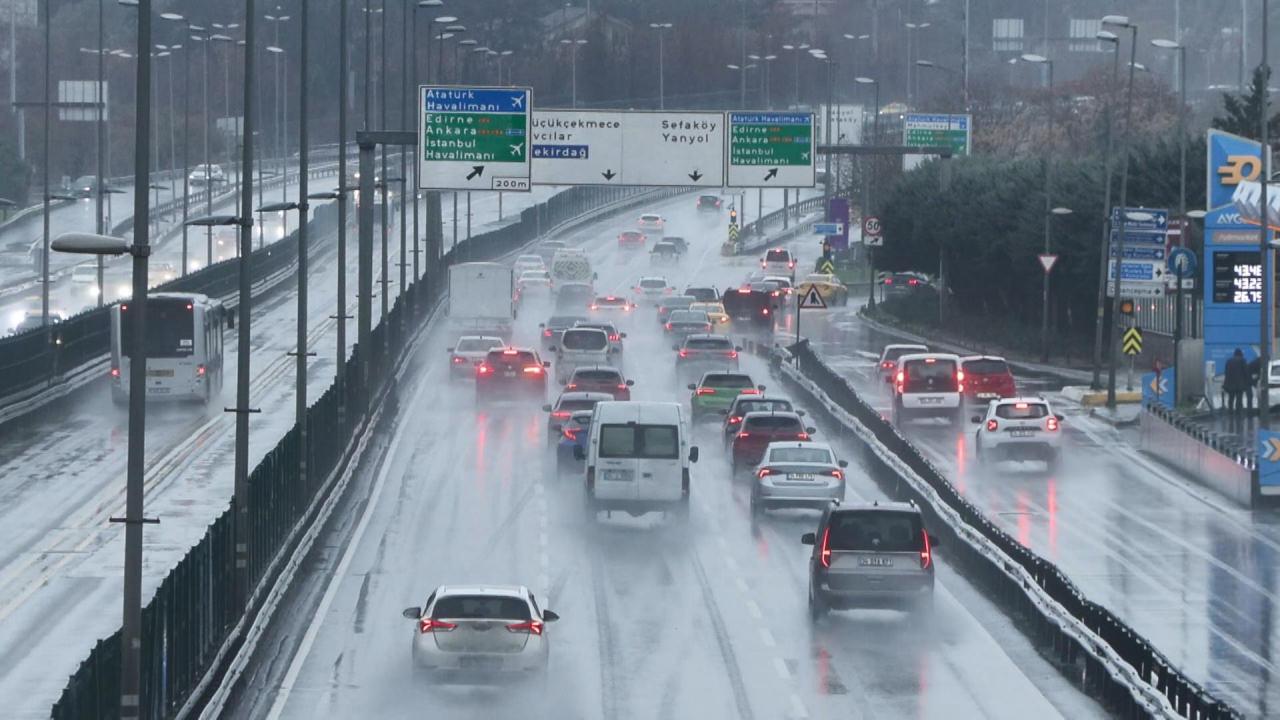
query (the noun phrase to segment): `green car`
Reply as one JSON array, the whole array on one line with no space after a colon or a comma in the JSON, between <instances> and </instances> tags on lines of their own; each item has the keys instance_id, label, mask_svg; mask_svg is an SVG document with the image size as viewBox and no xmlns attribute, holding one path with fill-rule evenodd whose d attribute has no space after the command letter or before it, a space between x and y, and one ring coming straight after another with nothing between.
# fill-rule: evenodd
<instances>
[{"instance_id":1,"label":"green car","mask_svg":"<svg viewBox=\"0 0 1280 720\"><path fill-rule=\"evenodd\" d=\"M744 394L760 394L765 390L764 386L757 386L748 374L736 372L715 371L705 373L697 384L688 384L688 389L692 391L690 398L692 419L696 421L709 416L719 416L728 410L737 396Z\"/></svg>"}]
</instances>

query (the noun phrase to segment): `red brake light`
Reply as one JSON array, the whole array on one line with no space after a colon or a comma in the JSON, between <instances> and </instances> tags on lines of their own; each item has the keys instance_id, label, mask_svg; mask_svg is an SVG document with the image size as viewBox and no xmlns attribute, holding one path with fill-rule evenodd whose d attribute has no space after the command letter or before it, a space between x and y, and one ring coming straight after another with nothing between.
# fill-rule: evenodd
<instances>
[{"instance_id":1,"label":"red brake light","mask_svg":"<svg viewBox=\"0 0 1280 720\"><path fill-rule=\"evenodd\" d=\"M120 369L117 367L112 367L110 371L111 377L116 378L120 378Z\"/></svg>"},{"instance_id":2,"label":"red brake light","mask_svg":"<svg viewBox=\"0 0 1280 720\"><path fill-rule=\"evenodd\" d=\"M728 352L728 357L732 359L736 359L738 357L738 353L736 350L732 350Z\"/></svg>"},{"instance_id":3,"label":"red brake light","mask_svg":"<svg viewBox=\"0 0 1280 720\"><path fill-rule=\"evenodd\" d=\"M430 618L422 618L419 623L420 633L439 632L447 632L457 628L456 624L447 622L440 620L434 620Z\"/></svg>"},{"instance_id":4,"label":"red brake light","mask_svg":"<svg viewBox=\"0 0 1280 720\"><path fill-rule=\"evenodd\" d=\"M530 620L525 622L506 625L506 629L510 632L515 633L526 633L541 636L543 632L543 622L536 620Z\"/></svg>"},{"instance_id":5,"label":"red brake light","mask_svg":"<svg viewBox=\"0 0 1280 720\"><path fill-rule=\"evenodd\" d=\"M544 337L552 337L554 332L550 329L544 329L543 333Z\"/></svg>"},{"instance_id":6,"label":"red brake light","mask_svg":"<svg viewBox=\"0 0 1280 720\"><path fill-rule=\"evenodd\" d=\"M741 432L736 435L737 440L738 439L745 439L750 437L750 434L747 432Z\"/></svg>"},{"instance_id":7,"label":"red brake light","mask_svg":"<svg viewBox=\"0 0 1280 720\"><path fill-rule=\"evenodd\" d=\"M829 528L825 528L823 532L820 549L820 561L823 568L830 568L830 561L831 551L829 547Z\"/></svg>"},{"instance_id":8,"label":"red brake light","mask_svg":"<svg viewBox=\"0 0 1280 720\"><path fill-rule=\"evenodd\" d=\"M739 288L737 292L741 294L748 294L751 292L749 288Z\"/></svg>"},{"instance_id":9,"label":"red brake light","mask_svg":"<svg viewBox=\"0 0 1280 720\"><path fill-rule=\"evenodd\" d=\"M759 390L755 388L747 388L739 391L739 394L744 395L757 395L761 394Z\"/></svg>"},{"instance_id":10,"label":"red brake light","mask_svg":"<svg viewBox=\"0 0 1280 720\"><path fill-rule=\"evenodd\" d=\"M577 384L575 383L570 383L565 386L566 391L567 390L572 390L577 388Z\"/></svg>"},{"instance_id":11,"label":"red brake light","mask_svg":"<svg viewBox=\"0 0 1280 720\"><path fill-rule=\"evenodd\" d=\"M1056 417L1050 416L1047 421L1047 429L1050 431L1057 431L1059 428L1059 422Z\"/></svg>"},{"instance_id":12,"label":"red brake light","mask_svg":"<svg viewBox=\"0 0 1280 720\"><path fill-rule=\"evenodd\" d=\"M566 439L576 441L580 429L567 426L562 426L562 433Z\"/></svg>"},{"instance_id":13,"label":"red brake light","mask_svg":"<svg viewBox=\"0 0 1280 720\"><path fill-rule=\"evenodd\" d=\"M795 266L795 262L796 261L792 260L788 262L788 267L790 268L794 268Z\"/></svg>"},{"instance_id":14,"label":"red brake light","mask_svg":"<svg viewBox=\"0 0 1280 720\"><path fill-rule=\"evenodd\" d=\"M503 355L515 355L518 353L517 349L509 348L502 351Z\"/></svg>"},{"instance_id":15,"label":"red brake light","mask_svg":"<svg viewBox=\"0 0 1280 720\"><path fill-rule=\"evenodd\" d=\"M956 380L960 383L964 382L965 378L965 374L963 370L957 370L956 375Z\"/></svg>"},{"instance_id":16,"label":"red brake light","mask_svg":"<svg viewBox=\"0 0 1280 720\"><path fill-rule=\"evenodd\" d=\"M477 367L477 374L482 375L488 374L492 372L492 369L489 365L482 364Z\"/></svg>"},{"instance_id":17,"label":"red brake light","mask_svg":"<svg viewBox=\"0 0 1280 720\"><path fill-rule=\"evenodd\" d=\"M589 306L591 310L598 310L600 307L596 304L592 304Z\"/></svg>"},{"instance_id":18,"label":"red brake light","mask_svg":"<svg viewBox=\"0 0 1280 720\"><path fill-rule=\"evenodd\" d=\"M618 334L613 334L609 335L609 340L615 342L619 341L620 339L620 335Z\"/></svg>"},{"instance_id":19,"label":"red brake light","mask_svg":"<svg viewBox=\"0 0 1280 720\"><path fill-rule=\"evenodd\" d=\"M806 432L797 433L797 439L802 441L806 441L810 439L810 435Z\"/></svg>"},{"instance_id":20,"label":"red brake light","mask_svg":"<svg viewBox=\"0 0 1280 720\"><path fill-rule=\"evenodd\" d=\"M925 361L926 364L931 364L936 363L936 358L926 358Z\"/></svg>"},{"instance_id":21,"label":"red brake light","mask_svg":"<svg viewBox=\"0 0 1280 720\"><path fill-rule=\"evenodd\" d=\"M607 296L604 300L612 302L617 300L616 296Z\"/></svg>"},{"instance_id":22,"label":"red brake light","mask_svg":"<svg viewBox=\"0 0 1280 720\"><path fill-rule=\"evenodd\" d=\"M539 375L543 373L543 367L536 365L523 368L523 372L527 374Z\"/></svg>"},{"instance_id":23,"label":"red brake light","mask_svg":"<svg viewBox=\"0 0 1280 720\"><path fill-rule=\"evenodd\" d=\"M765 315L769 315L770 313L769 309L767 308L763 308L762 310L762 314Z\"/></svg>"},{"instance_id":24,"label":"red brake light","mask_svg":"<svg viewBox=\"0 0 1280 720\"><path fill-rule=\"evenodd\" d=\"M571 413L567 411L555 411L551 413L551 417L558 419L568 419L571 415Z\"/></svg>"},{"instance_id":25,"label":"red brake light","mask_svg":"<svg viewBox=\"0 0 1280 720\"><path fill-rule=\"evenodd\" d=\"M628 386L624 383L620 383L615 387L619 390L626 390Z\"/></svg>"},{"instance_id":26,"label":"red brake light","mask_svg":"<svg viewBox=\"0 0 1280 720\"><path fill-rule=\"evenodd\" d=\"M844 476L843 471L839 469L832 469L827 473L831 476L843 480Z\"/></svg>"},{"instance_id":27,"label":"red brake light","mask_svg":"<svg viewBox=\"0 0 1280 720\"><path fill-rule=\"evenodd\" d=\"M908 285L911 286L915 286L919 284L919 280L915 279L909 279L908 281Z\"/></svg>"},{"instance_id":28,"label":"red brake light","mask_svg":"<svg viewBox=\"0 0 1280 720\"><path fill-rule=\"evenodd\" d=\"M678 354L680 358L687 358L688 356L688 351L683 349L681 349Z\"/></svg>"},{"instance_id":29,"label":"red brake light","mask_svg":"<svg viewBox=\"0 0 1280 720\"><path fill-rule=\"evenodd\" d=\"M926 569L930 567L931 563L931 548L928 534L922 529L922 539L923 547L920 553L920 565L921 569Z\"/></svg>"},{"instance_id":30,"label":"red brake light","mask_svg":"<svg viewBox=\"0 0 1280 720\"><path fill-rule=\"evenodd\" d=\"M771 468L762 468L757 474L757 478L763 478L775 474Z\"/></svg>"},{"instance_id":31,"label":"red brake light","mask_svg":"<svg viewBox=\"0 0 1280 720\"><path fill-rule=\"evenodd\" d=\"M885 278L883 282L884 285L893 285L894 283L893 279L891 278Z\"/></svg>"},{"instance_id":32,"label":"red brake light","mask_svg":"<svg viewBox=\"0 0 1280 720\"><path fill-rule=\"evenodd\" d=\"M1022 402L1018 402L1020 403L1015 403L1015 408L1021 410L1029 409L1028 403Z\"/></svg>"},{"instance_id":33,"label":"red brake light","mask_svg":"<svg viewBox=\"0 0 1280 720\"><path fill-rule=\"evenodd\" d=\"M882 367L887 369L895 367L895 363L892 361L884 361L881 365Z\"/></svg>"},{"instance_id":34,"label":"red brake light","mask_svg":"<svg viewBox=\"0 0 1280 720\"><path fill-rule=\"evenodd\" d=\"M672 329L672 323L668 322L665 325L665 329L670 330Z\"/></svg>"},{"instance_id":35,"label":"red brake light","mask_svg":"<svg viewBox=\"0 0 1280 720\"><path fill-rule=\"evenodd\" d=\"M732 416L728 418L727 423L729 425L734 425L738 424L743 420L742 416Z\"/></svg>"},{"instance_id":36,"label":"red brake light","mask_svg":"<svg viewBox=\"0 0 1280 720\"><path fill-rule=\"evenodd\" d=\"M465 363L465 358L458 356L454 356L452 359L453 364L461 365Z\"/></svg>"},{"instance_id":37,"label":"red brake light","mask_svg":"<svg viewBox=\"0 0 1280 720\"><path fill-rule=\"evenodd\" d=\"M716 394L716 390L712 388L703 387L699 388L695 391L696 395L702 396L703 395L711 395Z\"/></svg>"},{"instance_id":38,"label":"red brake light","mask_svg":"<svg viewBox=\"0 0 1280 720\"><path fill-rule=\"evenodd\" d=\"M986 424L986 428L988 432L995 432L998 428L998 422L994 419L989 419Z\"/></svg>"},{"instance_id":39,"label":"red brake light","mask_svg":"<svg viewBox=\"0 0 1280 720\"><path fill-rule=\"evenodd\" d=\"M206 366L202 364L197 366L196 371L197 376L202 377L206 375Z\"/></svg>"}]
</instances>

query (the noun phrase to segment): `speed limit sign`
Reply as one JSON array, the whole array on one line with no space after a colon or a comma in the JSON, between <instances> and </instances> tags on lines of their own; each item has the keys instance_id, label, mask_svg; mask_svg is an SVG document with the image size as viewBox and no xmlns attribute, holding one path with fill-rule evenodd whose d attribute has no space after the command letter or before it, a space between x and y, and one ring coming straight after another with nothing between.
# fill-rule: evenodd
<instances>
[{"instance_id":1,"label":"speed limit sign","mask_svg":"<svg viewBox=\"0 0 1280 720\"><path fill-rule=\"evenodd\" d=\"M868 216L863 219L862 229L864 235L871 237L879 237L881 234L881 227L880 218L873 216Z\"/></svg>"}]
</instances>

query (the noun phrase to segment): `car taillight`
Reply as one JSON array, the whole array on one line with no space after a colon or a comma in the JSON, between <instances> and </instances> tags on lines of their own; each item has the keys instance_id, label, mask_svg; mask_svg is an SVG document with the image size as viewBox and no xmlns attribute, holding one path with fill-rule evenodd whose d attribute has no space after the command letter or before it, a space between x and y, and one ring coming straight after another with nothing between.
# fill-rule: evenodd
<instances>
[{"instance_id":1,"label":"car taillight","mask_svg":"<svg viewBox=\"0 0 1280 720\"><path fill-rule=\"evenodd\" d=\"M517 633L526 633L534 635L541 636L543 632L543 622L536 620L530 620L525 622L512 624L508 624L506 628L508 632Z\"/></svg>"},{"instance_id":2,"label":"car taillight","mask_svg":"<svg viewBox=\"0 0 1280 720\"><path fill-rule=\"evenodd\" d=\"M592 310L598 310L600 307L596 304L592 304L588 307Z\"/></svg>"},{"instance_id":3,"label":"car taillight","mask_svg":"<svg viewBox=\"0 0 1280 720\"><path fill-rule=\"evenodd\" d=\"M958 383L963 383L965 380L965 374L963 370L957 370L956 375L956 379Z\"/></svg>"},{"instance_id":4,"label":"car taillight","mask_svg":"<svg viewBox=\"0 0 1280 720\"><path fill-rule=\"evenodd\" d=\"M926 569L930 567L932 558L931 557L931 548L928 534L922 529L922 549L920 552L920 565L921 569Z\"/></svg>"},{"instance_id":5,"label":"car taillight","mask_svg":"<svg viewBox=\"0 0 1280 720\"><path fill-rule=\"evenodd\" d=\"M680 358L687 358L688 356L688 351L683 349L679 350L678 354Z\"/></svg>"},{"instance_id":6,"label":"car taillight","mask_svg":"<svg viewBox=\"0 0 1280 720\"><path fill-rule=\"evenodd\" d=\"M704 388L699 388L695 391L696 395L702 396L705 395L711 395L716 394L716 389L711 388L702 387Z\"/></svg>"},{"instance_id":7,"label":"car taillight","mask_svg":"<svg viewBox=\"0 0 1280 720\"><path fill-rule=\"evenodd\" d=\"M518 350L513 348L503 349L502 354L505 355L514 355L518 354Z\"/></svg>"},{"instance_id":8,"label":"car taillight","mask_svg":"<svg viewBox=\"0 0 1280 720\"><path fill-rule=\"evenodd\" d=\"M736 291L741 294L748 294L752 291L748 288L740 288Z\"/></svg>"},{"instance_id":9,"label":"car taillight","mask_svg":"<svg viewBox=\"0 0 1280 720\"><path fill-rule=\"evenodd\" d=\"M886 278L882 281L884 285L893 285L894 283L893 279L891 278Z\"/></svg>"},{"instance_id":10,"label":"car taillight","mask_svg":"<svg viewBox=\"0 0 1280 720\"><path fill-rule=\"evenodd\" d=\"M544 337L552 337L554 332L550 329L545 329L543 333Z\"/></svg>"},{"instance_id":11,"label":"car taillight","mask_svg":"<svg viewBox=\"0 0 1280 720\"><path fill-rule=\"evenodd\" d=\"M896 381L899 385L905 383L905 371L898 371L896 375Z\"/></svg>"},{"instance_id":12,"label":"car taillight","mask_svg":"<svg viewBox=\"0 0 1280 720\"><path fill-rule=\"evenodd\" d=\"M827 472L832 477L842 480L844 479L844 475L842 470L838 469L833 469Z\"/></svg>"},{"instance_id":13,"label":"car taillight","mask_svg":"<svg viewBox=\"0 0 1280 720\"><path fill-rule=\"evenodd\" d=\"M912 279L908 280L908 285L911 286L916 286L919 284L919 280L915 279Z\"/></svg>"},{"instance_id":14,"label":"car taillight","mask_svg":"<svg viewBox=\"0 0 1280 720\"><path fill-rule=\"evenodd\" d=\"M1047 421L1047 429L1050 431L1057 431L1059 428L1059 423L1056 417L1050 416Z\"/></svg>"},{"instance_id":15,"label":"car taillight","mask_svg":"<svg viewBox=\"0 0 1280 720\"><path fill-rule=\"evenodd\" d=\"M629 387L624 383L616 385L616 389L622 391L626 390Z\"/></svg>"},{"instance_id":16,"label":"car taillight","mask_svg":"<svg viewBox=\"0 0 1280 720\"><path fill-rule=\"evenodd\" d=\"M727 419L727 424L731 426L739 424L743 420L742 416L732 416Z\"/></svg>"},{"instance_id":17,"label":"car taillight","mask_svg":"<svg viewBox=\"0 0 1280 720\"><path fill-rule=\"evenodd\" d=\"M550 416L557 419L568 419L571 415L571 413L567 411L553 411Z\"/></svg>"},{"instance_id":18,"label":"car taillight","mask_svg":"<svg viewBox=\"0 0 1280 720\"><path fill-rule=\"evenodd\" d=\"M729 351L728 356L730 359L734 359L738 358L738 352L735 350L731 350L733 351Z\"/></svg>"},{"instance_id":19,"label":"car taillight","mask_svg":"<svg viewBox=\"0 0 1280 720\"><path fill-rule=\"evenodd\" d=\"M825 528L823 532L820 549L820 562L823 568L830 568L830 561L831 551L829 547L829 528Z\"/></svg>"},{"instance_id":20,"label":"car taillight","mask_svg":"<svg viewBox=\"0 0 1280 720\"><path fill-rule=\"evenodd\" d=\"M612 342L616 342L620 340L620 335L618 334L611 334L608 339Z\"/></svg>"},{"instance_id":21,"label":"car taillight","mask_svg":"<svg viewBox=\"0 0 1280 720\"><path fill-rule=\"evenodd\" d=\"M770 314L770 310L767 308L763 308L762 310L762 314L766 316Z\"/></svg>"},{"instance_id":22,"label":"car taillight","mask_svg":"<svg viewBox=\"0 0 1280 720\"><path fill-rule=\"evenodd\" d=\"M572 390L577 388L577 384L575 383L570 383L565 386L566 391L567 390Z\"/></svg>"},{"instance_id":23,"label":"car taillight","mask_svg":"<svg viewBox=\"0 0 1280 720\"><path fill-rule=\"evenodd\" d=\"M492 369L489 365L482 364L477 367L477 374L481 375L485 375L491 373Z\"/></svg>"},{"instance_id":24,"label":"car taillight","mask_svg":"<svg viewBox=\"0 0 1280 720\"><path fill-rule=\"evenodd\" d=\"M989 419L986 424L986 430L989 432L995 432L998 427L998 422L994 419Z\"/></svg>"},{"instance_id":25,"label":"car taillight","mask_svg":"<svg viewBox=\"0 0 1280 720\"><path fill-rule=\"evenodd\" d=\"M523 368L523 372L527 374L536 375L541 375L543 372L543 368L540 366L534 365L536 366L528 366Z\"/></svg>"},{"instance_id":26,"label":"car taillight","mask_svg":"<svg viewBox=\"0 0 1280 720\"><path fill-rule=\"evenodd\" d=\"M763 468L757 472L757 478L763 478L775 474L774 470L770 468Z\"/></svg>"},{"instance_id":27,"label":"car taillight","mask_svg":"<svg viewBox=\"0 0 1280 720\"><path fill-rule=\"evenodd\" d=\"M451 631L457 627L456 624L429 618L422 618L419 623L420 633L439 632L446 632Z\"/></svg>"},{"instance_id":28,"label":"car taillight","mask_svg":"<svg viewBox=\"0 0 1280 720\"><path fill-rule=\"evenodd\" d=\"M460 365L465 363L465 359L463 357L455 356L452 359L453 364Z\"/></svg>"},{"instance_id":29,"label":"car taillight","mask_svg":"<svg viewBox=\"0 0 1280 720\"><path fill-rule=\"evenodd\" d=\"M895 367L895 363L891 361L885 361L881 363L881 367L887 369L891 369Z\"/></svg>"},{"instance_id":30,"label":"car taillight","mask_svg":"<svg viewBox=\"0 0 1280 720\"><path fill-rule=\"evenodd\" d=\"M792 270L795 266L795 262L796 261L792 260L788 262L788 268Z\"/></svg>"},{"instance_id":31,"label":"car taillight","mask_svg":"<svg viewBox=\"0 0 1280 720\"><path fill-rule=\"evenodd\" d=\"M580 432L580 429L566 426L562 428L562 433L565 438L576 442L578 433Z\"/></svg>"},{"instance_id":32,"label":"car taillight","mask_svg":"<svg viewBox=\"0 0 1280 720\"><path fill-rule=\"evenodd\" d=\"M110 376L114 378L119 378L121 374L119 367L112 367L110 370Z\"/></svg>"},{"instance_id":33,"label":"car taillight","mask_svg":"<svg viewBox=\"0 0 1280 720\"><path fill-rule=\"evenodd\" d=\"M206 366L202 364L196 366L196 372L197 376L202 377L206 375Z\"/></svg>"},{"instance_id":34,"label":"car taillight","mask_svg":"<svg viewBox=\"0 0 1280 720\"><path fill-rule=\"evenodd\" d=\"M750 437L750 434L747 432L741 432L736 435L737 440L738 439L745 439Z\"/></svg>"},{"instance_id":35,"label":"car taillight","mask_svg":"<svg viewBox=\"0 0 1280 720\"><path fill-rule=\"evenodd\" d=\"M666 330L671 330L672 328L672 323L668 322L664 325Z\"/></svg>"},{"instance_id":36,"label":"car taillight","mask_svg":"<svg viewBox=\"0 0 1280 720\"><path fill-rule=\"evenodd\" d=\"M797 433L797 439L802 441L806 441L810 439L809 433L805 432Z\"/></svg>"}]
</instances>

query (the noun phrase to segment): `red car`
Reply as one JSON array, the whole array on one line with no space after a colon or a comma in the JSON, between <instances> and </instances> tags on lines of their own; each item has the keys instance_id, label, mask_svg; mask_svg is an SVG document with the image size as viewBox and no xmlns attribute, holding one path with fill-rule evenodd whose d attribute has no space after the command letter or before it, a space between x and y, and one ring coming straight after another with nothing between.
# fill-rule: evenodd
<instances>
[{"instance_id":1,"label":"red car","mask_svg":"<svg viewBox=\"0 0 1280 720\"><path fill-rule=\"evenodd\" d=\"M967 400L985 405L989 400L1015 397L1017 393L1015 380L1005 359L997 356L969 356L961 358L961 368L964 374L964 395Z\"/></svg>"},{"instance_id":2,"label":"red car","mask_svg":"<svg viewBox=\"0 0 1280 720\"><path fill-rule=\"evenodd\" d=\"M598 365L580 367L576 368L573 372L564 388L565 392L577 392L606 393L611 395L615 401L629 401L631 397L631 391L634 381L625 378L621 371L616 368L609 366Z\"/></svg>"},{"instance_id":3,"label":"red car","mask_svg":"<svg viewBox=\"0 0 1280 720\"><path fill-rule=\"evenodd\" d=\"M620 249L644 249L647 239L645 234L637 230L626 230L619 234L618 239L618 245Z\"/></svg>"},{"instance_id":4,"label":"red car","mask_svg":"<svg viewBox=\"0 0 1280 720\"><path fill-rule=\"evenodd\" d=\"M815 431L813 427L805 427L799 413L780 411L747 412L743 417L738 431L731 439L732 467L735 475L743 468L749 469L760 462L769 443L785 441L807 441Z\"/></svg>"},{"instance_id":5,"label":"red car","mask_svg":"<svg viewBox=\"0 0 1280 720\"><path fill-rule=\"evenodd\" d=\"M542 361L536 351L525 348L507 347L491 350L476 368L476 399L482 402L492 397L506 399L523 394L541 399L545 396L547 376L546 369L551 363Z\"/></svg>"}]
</instances>

